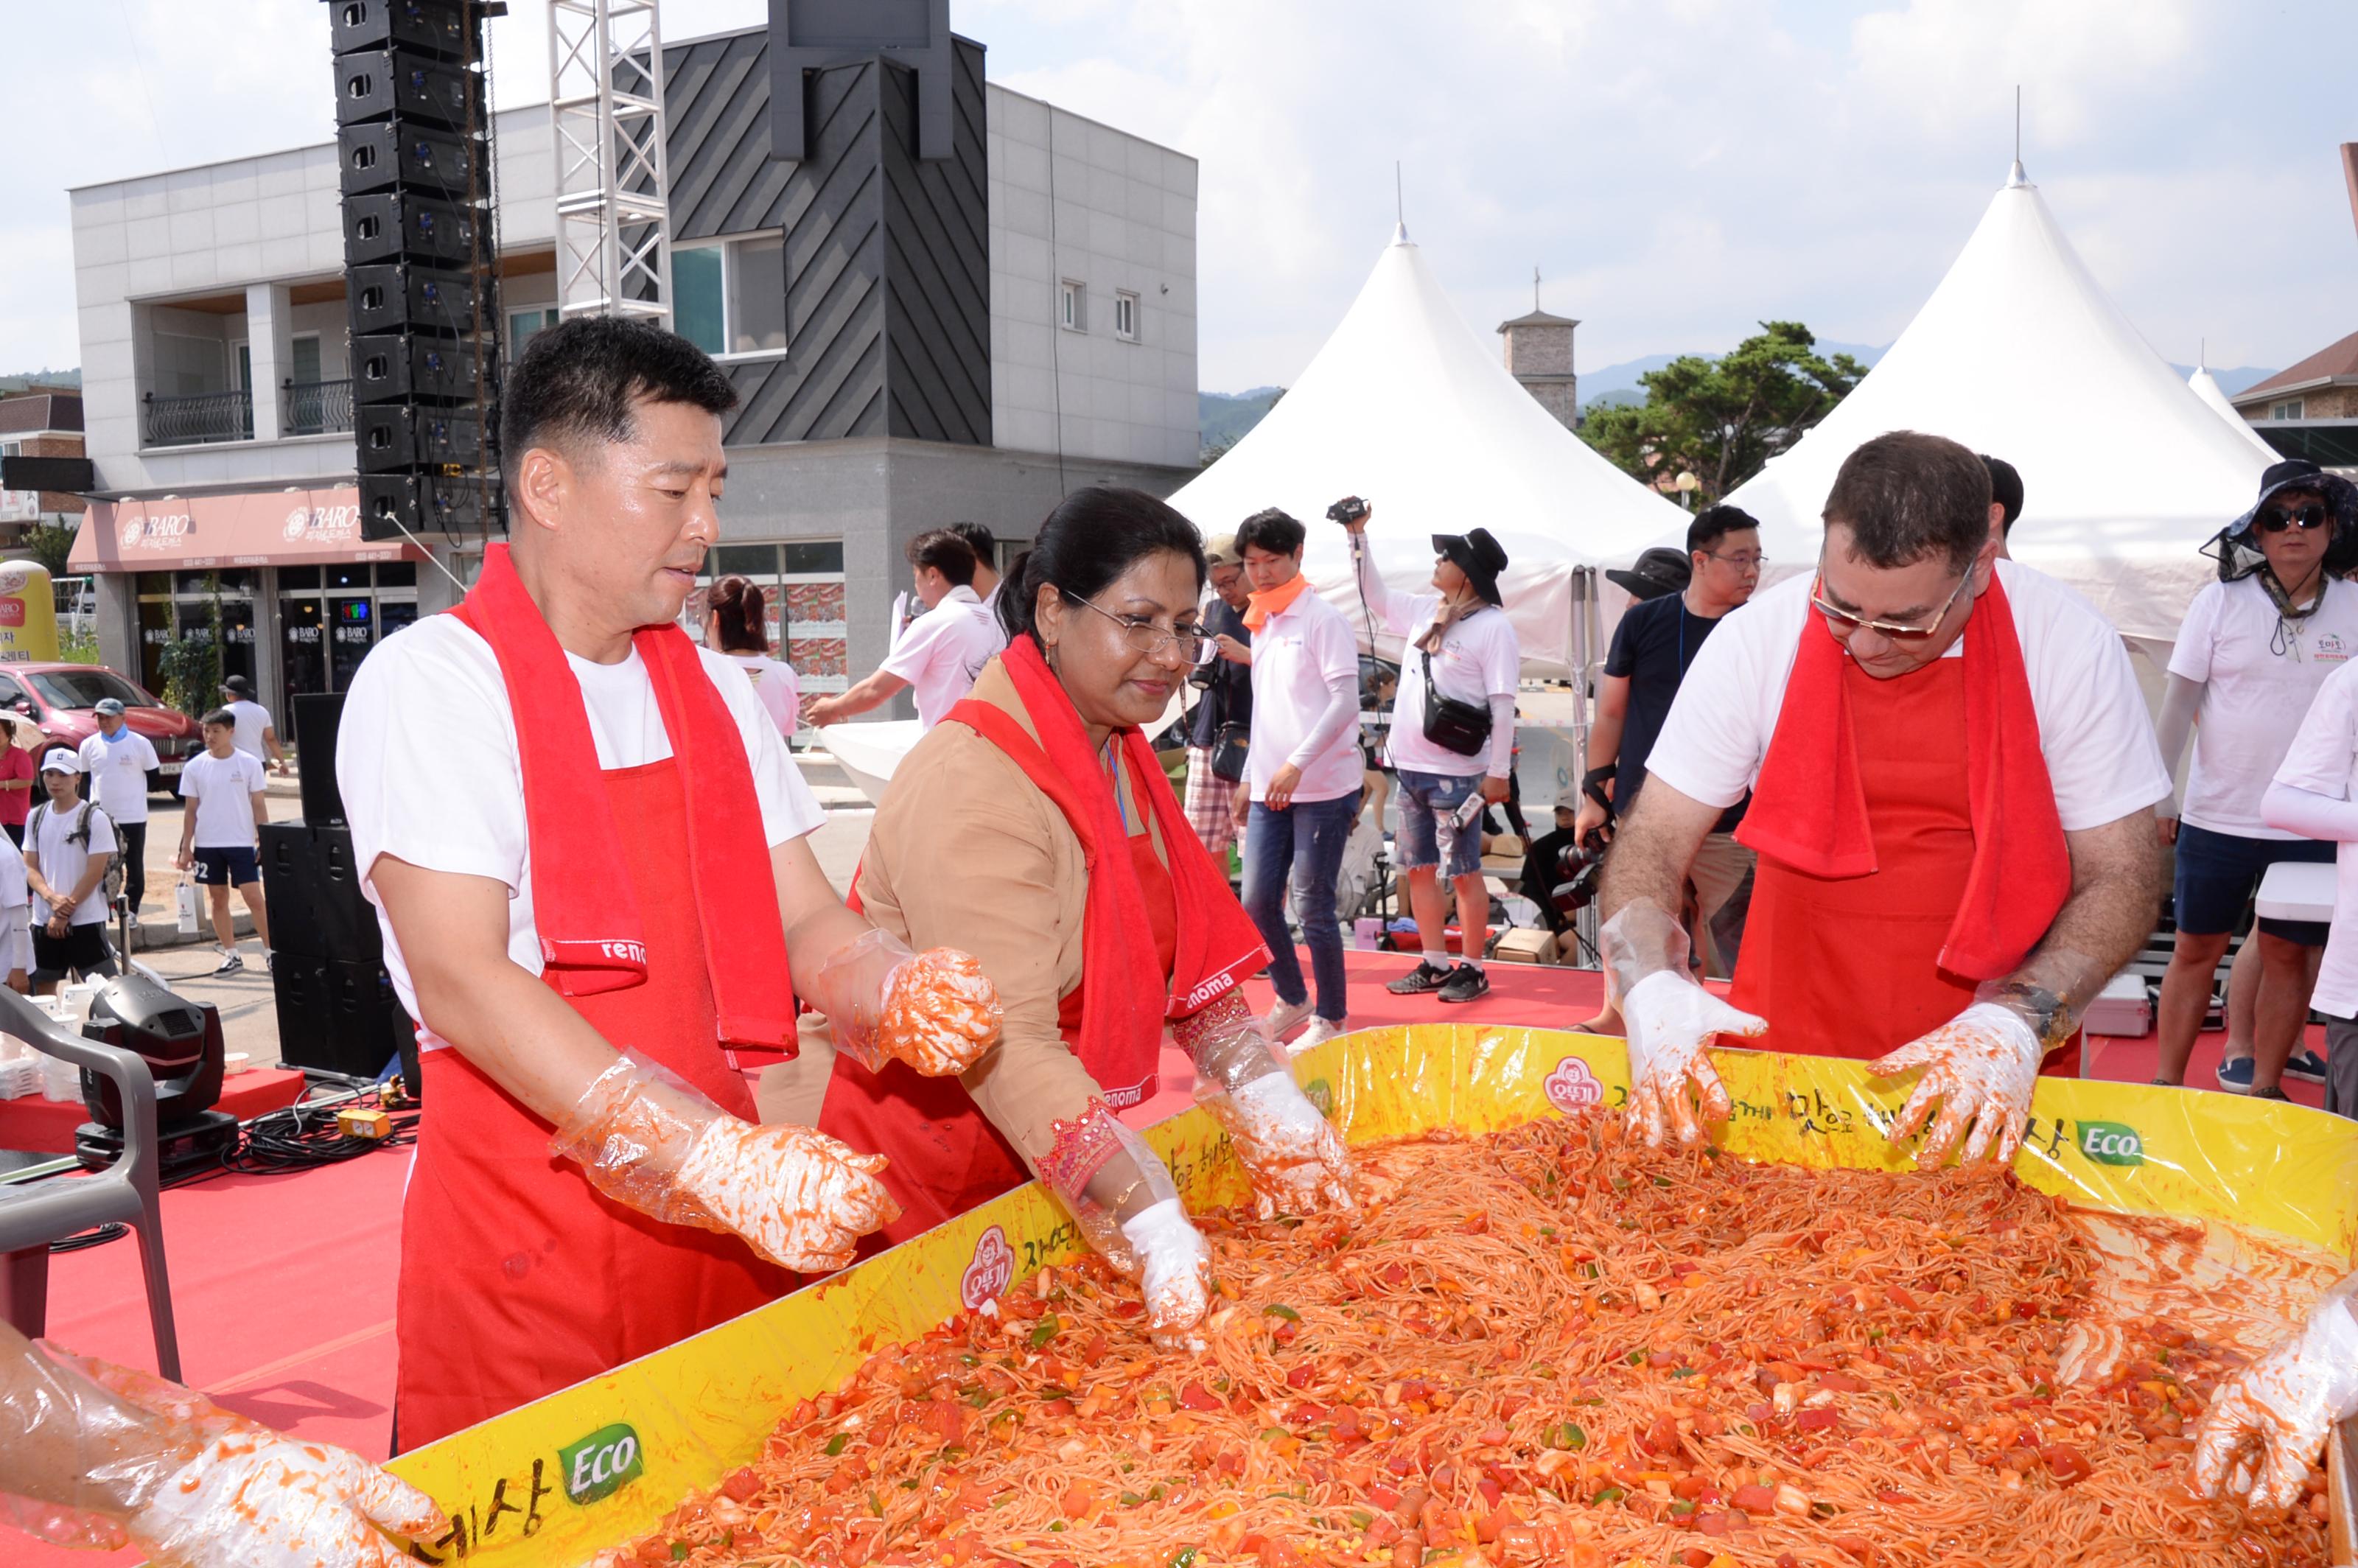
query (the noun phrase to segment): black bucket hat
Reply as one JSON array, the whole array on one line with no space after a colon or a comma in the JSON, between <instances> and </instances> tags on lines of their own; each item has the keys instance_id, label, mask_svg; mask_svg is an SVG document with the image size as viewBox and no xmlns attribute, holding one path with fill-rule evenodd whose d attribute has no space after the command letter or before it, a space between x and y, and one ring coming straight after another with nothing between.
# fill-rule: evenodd
<instances>
[{"instance_id":1,"label":"black bucket hat","mask_svg":"<svg viewBox=\"0 0 2358 1568\"><path fill-rule=\"evenodd\" d=\"M1482 599L1495 607L1503 603L1497 579L1509 562L1505 551L1487 529L1477 527L1464 535L1438 535L1431 536L1434 550L1464 571Z\"/></svg>"},{"instance_id":2,"label":"black bucket hat","mask_svg":"<svg viewBox=\"0 0 2358 1568\"><path fill-rule=\"evenodd\" d=\"M2217 560L2221 581L2234 581L2256 572L2266 562L2254 534L2257 520L2276 495L2288 490L2308 490L2321 495L2334 531L2322 562L2326 574L2341 578L2358 567L2358 485L2327 471L2310 460L2295 458L2275 462L2264 471L2257 498L2253 505L2204 545L2203 552Z\"/></svg>"},{"instance_id":3,"label":"black bucket hat","mask_svg":"<svg viewBox=\"0 0 2358 1568\"><path fill-rule=\"evenodd\" d=\"M1604 575L1640 601L1682 591L1692 579L1693 562L1685 551L1663 546L1646 549L1630 568L1608 568Z\"/></svg>"}]
</instances>

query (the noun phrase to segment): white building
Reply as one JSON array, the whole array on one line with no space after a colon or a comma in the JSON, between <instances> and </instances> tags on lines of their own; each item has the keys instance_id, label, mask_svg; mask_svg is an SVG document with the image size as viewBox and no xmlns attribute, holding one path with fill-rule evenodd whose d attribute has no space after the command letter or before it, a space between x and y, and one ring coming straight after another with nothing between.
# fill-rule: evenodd
<instances>
[{"instance_id":1,"label":"white building","mask_svg":"<svg viewBox=\"0 0 2358 1568\"><path fill-rule=\"evenodd\" d=\"M967 438L922 438L879 420L875 432L781 439L795 416L773 394L805 347L789 351L794 222L759 227L763 191L784 184L767 157L766 73L717 70L763 44L757 29L666 45L676 324L729 367L747 401L730 430L731 470L712 572L741 571L783 589L782 645L812 693L835 689L882 659L905 540L923 529L970 518L1019 545L1067 488L1111 481L1167 493L1196 462L1195 159L992 84L987 86L988 402ZM226 672L247 674L276 709L295 693L340 690L375 639L452 601L457 590L415 546L360 540L336 150L328 143L81 188L70 192L88 442L97 495L75 561L105 576L98 623L103 658L153 687L163 645L210 627L218 594ZM550 114L537 105L496 117L502 288L511 353L556 316ZM763 186L720 212L711 196L722 164ZM472 560L436 546L462 580ZM323 49L318 82L325 113L330 68Z\"/></svg>"}]
</instances>

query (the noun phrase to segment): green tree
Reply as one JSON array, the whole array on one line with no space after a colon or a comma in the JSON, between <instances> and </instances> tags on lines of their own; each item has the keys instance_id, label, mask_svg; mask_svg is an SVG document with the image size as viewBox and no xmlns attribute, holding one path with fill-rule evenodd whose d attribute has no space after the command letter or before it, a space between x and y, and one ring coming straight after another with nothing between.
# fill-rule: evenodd
<instances>
[{"instance_id":1,"label":"green tree","mask_svg":"<svg viewBox=\"0 0 2358 1568\"><path fill-rule=\"evenodd\" d=\"M222 665L222 615L218 573L211 573L206 580L211 594L207 627L165 645L157 661L167 703L193 719L219 705Z\"/></svg>"},{"instance_id":2,"label":"green tree","mask_svg":"<svg viewBox=\"0 0 2358 1568\"><path fill-rule=\"evenodd\" d=\"M26 530L21 554L45 567L54 578L69 575L68 558L75 535L75 529L68 525L41 523Z\"/></svg>"},{"instance_id":3,"label":"green tree","mask_svg":"<svg viewBox=\"0 0 2358 1568\"><path fill-rule=\"evenodd\" d=\"M1800 322L1771 321L1718 360L1685 355L1639 378L1648 394L1646 403L1598 408L1588 415L1580 432L1591 446L1629 473L1650 485L1687 470L1697 476L1702 503L1714 503L1759 471L1768 459L1790 447L1838 404L1866 373L1850 354L1819 355L1813 334Z\"/></svg>"}]
</instances>

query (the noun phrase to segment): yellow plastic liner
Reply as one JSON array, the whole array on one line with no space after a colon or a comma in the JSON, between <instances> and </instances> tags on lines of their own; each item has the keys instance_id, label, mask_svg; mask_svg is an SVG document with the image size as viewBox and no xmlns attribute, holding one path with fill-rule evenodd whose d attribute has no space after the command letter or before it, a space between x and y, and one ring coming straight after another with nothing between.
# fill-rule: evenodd
<instances>
[{"instance_id":1,"label":"yellow plastic liner","mask_svg":"<svg viewBox=\"0 0 2358 1568\"><path fill-rule=\"evenodd\" d=\"M390 1468L426 1489L450 1512L449 1532L427 1546L431 1560L569 1568L650 1530L686 1497L754 1458L775 1422L799 1400L834 1389L876 1349L905 1340L1079 1252L1079 1238L1062 1209L1035 1184L1012 1193L849 1271L704 1334L398 1458ZM2358 1241L2358 1123L2298 1106L2143 1086L2042 1078L2017 1172L2025 1182L2092 1207L2231 1222L2349 1258ZM1448 1129L1476 1135L1547 1115L1623 1104L1628 1080L1621 1040L1534 1029L1422 1025L1359 1032L1298 1059L1295 1075L1356 1144ZM1715 1056L1736 1106L1716 1139L1734 1154L1766 1162L1893 1170L1913 1166L1881 1133L1904 1101L1906 1083L1880 1084L1853 1062L1723 1050ZM1241 1172L1209 1116L1191 1110L1147 1130L1192 1208L1246 1198Z\"/></svg>"}]
</instances>

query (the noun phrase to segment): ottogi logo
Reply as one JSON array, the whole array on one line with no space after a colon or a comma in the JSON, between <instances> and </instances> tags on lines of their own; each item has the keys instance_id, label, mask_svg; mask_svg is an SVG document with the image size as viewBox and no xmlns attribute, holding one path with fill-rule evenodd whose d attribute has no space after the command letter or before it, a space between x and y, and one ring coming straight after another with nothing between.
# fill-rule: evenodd
<instances>
[{"instance_id":1,"label":"ottogi logo","mask_svg":"<svg viewBox=\"0 0 2358 1568\"><path fill-rule=\"evenodd\" d=\"M2136 1166L2143 1162L2141 1138L2136 1130L2125 1124L2096 1121L2082 1121L2078 1124L2080 1152L2092 1162L2114 1166Z\"/></svg>"},{"instance_id":2,"label":"ottogi logo","mask_svg":"<svg viewBox=\"0 0 2358 1568\"><path fill-rule=\"evenodd\" d=\"M990 1226L979 1239L969 1264L962 1276L960 1292L962 1302L968 1310L978 1310L983 1303L1003 1292L1011 1282L1016 1258L1001 1227Z\"/></svg>"},{"instance_id":3,"label":"ottogi logo","mask_svg":"<svg viewBox=\"0 0 2358 1568\"><path fill-rule=\"evenodd\" d=\"M1574 1056L1563 1059L1544 1081L1543 1087L1549 1100L1557 1109L1567 1114L1599 1104L1604 1097L1603 1087L1583 1058Z\"/></svg>"},{"instance_id":4,"label":"ottogi logo","mask_svg":"<svg viewBox=\"0 0 2358 1568\"><path fill-rule=\"evenodd\" d=\"M585 1506L609 1497L643 1474L643 1458L638 1436L628 1423L615 1423L599 1430L559 1450L559 1459L568 1496L574 1504Z\"/></svg>"}]
</instances>

